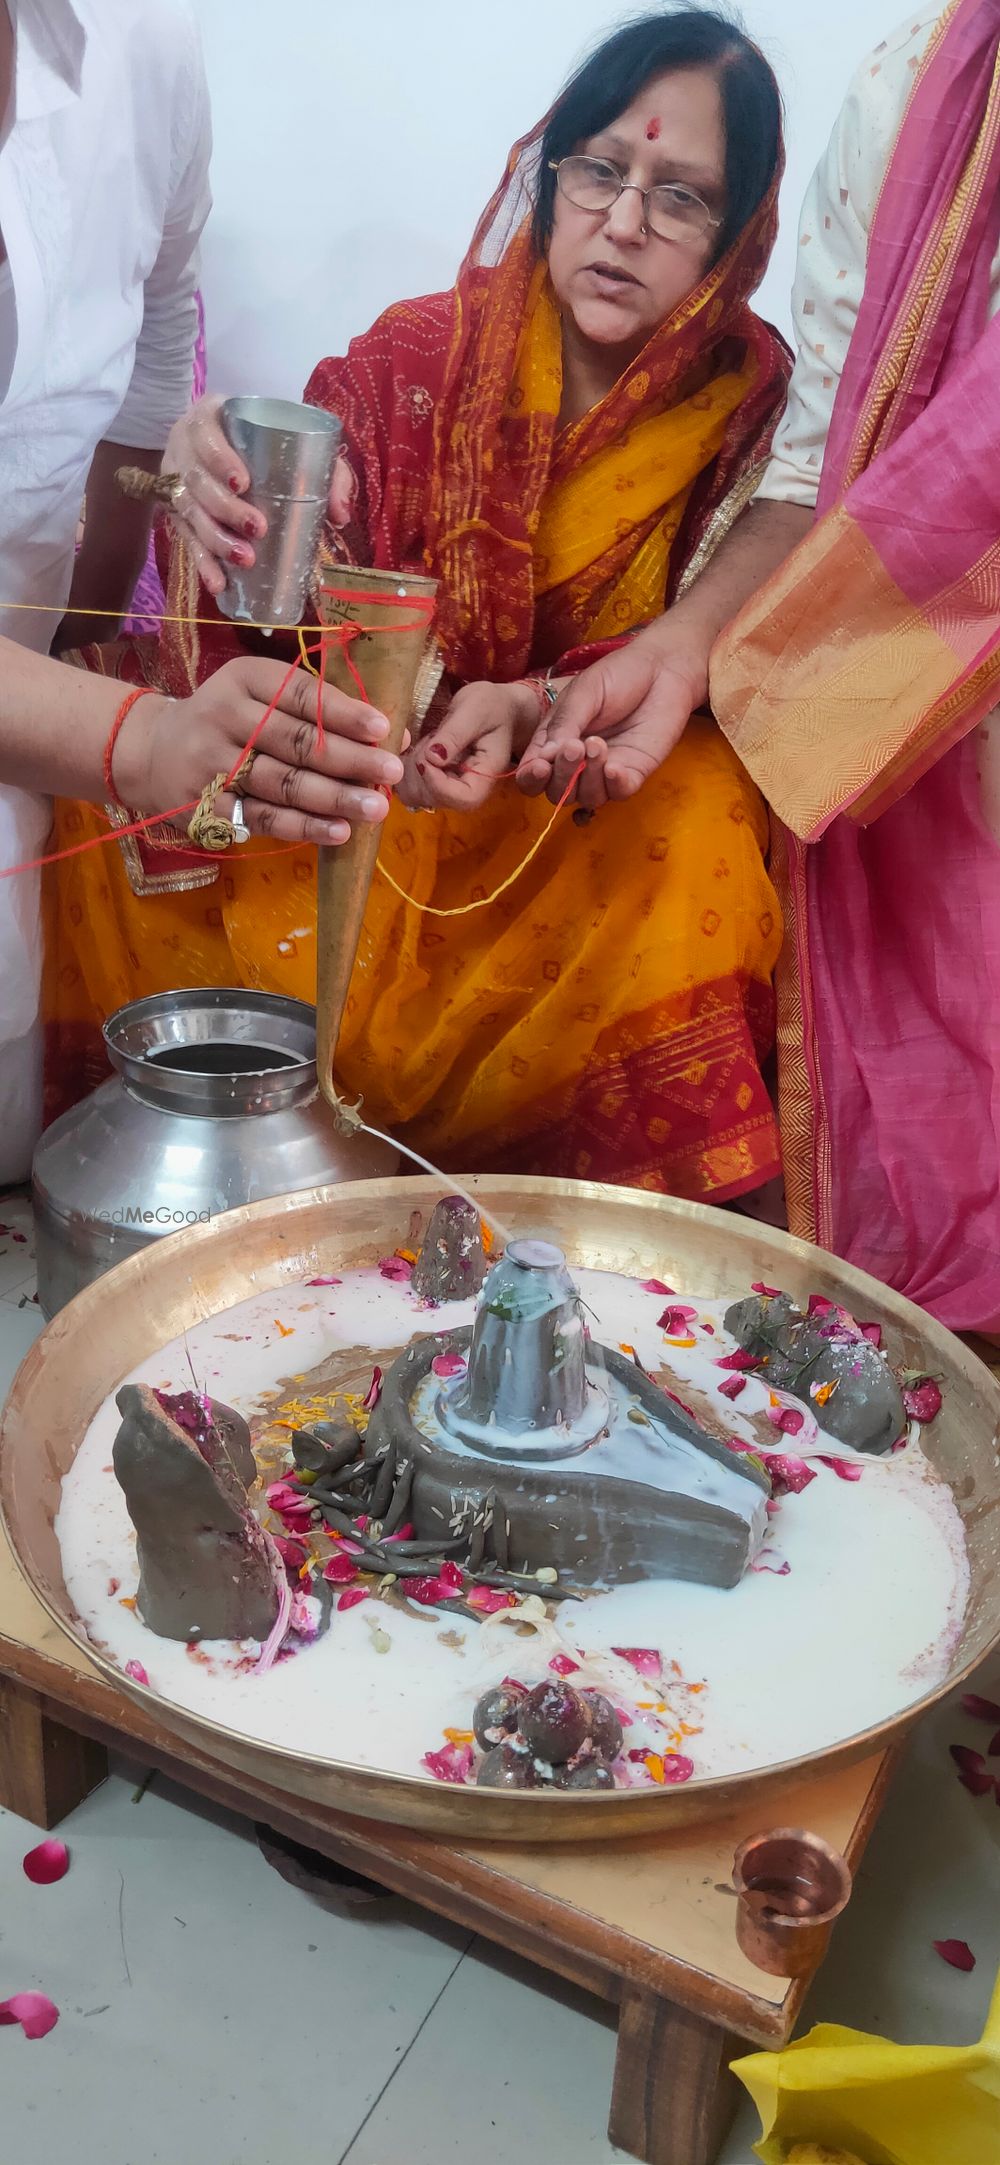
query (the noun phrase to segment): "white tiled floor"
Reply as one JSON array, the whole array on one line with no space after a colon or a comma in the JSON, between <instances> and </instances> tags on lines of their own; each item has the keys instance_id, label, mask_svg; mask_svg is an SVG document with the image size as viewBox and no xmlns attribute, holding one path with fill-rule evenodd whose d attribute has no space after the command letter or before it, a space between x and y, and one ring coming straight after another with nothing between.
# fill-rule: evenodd
<instances>
[{"instance_id":1,"label":"white tiled floor","mask_svg":"<svg viewBox=\"0 0 1000 2165\"><path fill-rule=\"evenodd\" d=\"M263 1861L252 1832L157 1782L136 1802L141 1770L118 1770L62 1829L73 1851L69 1876L51 1889L31 1886L19 1867L36 1834L23 1823L0 1813L0 1993L43 1989L62 2009L58 2029L30 2045L16 2028L0 2029L0 2156L34 2165L72 2156L77 2165L435 2165L508 2165L515 2154L559 2165L600 2165L619 2156L605 2135L614 2053L613 2020L598 2004L399 1901L337 1915L287 1884ZM946 1747L956 1739L983 1747L987 1735L949 1706L926 1722L911 1745L808 2013L908 2039L960 2043L979 2034L1000 1955L1000 1813L991 1799L973 1800L956 1781ZM0 1397L42 1322L31 1296L31 1246L0 1234ZM719 2165L750 2165L757 2117L747 2104L723 2150ZM978 1957L973 1975L954 1973L931 1952L932 1939L966 1938ZM27 1206L0 1196L0 1222L28 1233ZM980 1686L1000 1698L1000 1663Z\"/></svg>"}]
</instances>

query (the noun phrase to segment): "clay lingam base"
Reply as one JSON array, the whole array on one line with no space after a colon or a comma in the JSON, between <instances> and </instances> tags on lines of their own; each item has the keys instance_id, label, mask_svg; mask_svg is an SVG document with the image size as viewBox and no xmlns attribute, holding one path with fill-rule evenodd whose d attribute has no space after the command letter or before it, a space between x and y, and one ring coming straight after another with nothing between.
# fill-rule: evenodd
<instances>
[{"instance_id":1,"label":"clay lingam base","mask_svg":"<svg viewBox=\"0 0 1000 2165\"><path fill-rule=\"evenodd\" d=\"M140 1576L137 1598L137 1614L156 1634L173 1639L266 1639L278 1613L278 1593L270 1544L247 1502L247 1489L257 1476L248 1425L231 1409L189 1393L163 1401L146 1385L125 1385L115 1399L123 1419L113 1447L113 1464L137 1537ZM190 1424L182 1427L175 1413Z\"/></svg>"},{"instance_id":2,"label":"clay lingam base","mask_svg":"<svg viewBox=\"0 0 1000 2165\"><path fill-rule=\"evenodd\" d=\"M583 1589L650 1577L678 1578L726 1588L736 1585L763 1542L770 1483L760 1464L715 1440L624 1353L588 1340L578 1295L559 1251L541 1241L513 1242L485 1282L475 1326L416 1339L389 1368L365 1435L366 1460L408 1467L407 1512L421 1541L461 1549L477 1564L490 1546L501 1568Z\"/></svg>"}]
</instances>

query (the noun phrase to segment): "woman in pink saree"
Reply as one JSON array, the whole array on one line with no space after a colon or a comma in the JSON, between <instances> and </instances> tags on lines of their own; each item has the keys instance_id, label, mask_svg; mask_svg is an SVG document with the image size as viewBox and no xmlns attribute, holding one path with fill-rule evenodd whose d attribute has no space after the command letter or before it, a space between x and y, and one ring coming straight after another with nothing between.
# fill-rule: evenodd
<instances>
[{"instance_id":1,"label":"woman in pink saree","mask_svg":"<svg viewBox=\"0 0 1000 2165\"><path fill-rule=\"evenodd\" d=\"M919 66L869 234L863 298L834 405L813 529L732 625L712 658L712 699L723 728L782 823L777 850L787 924L781 1024L783 1149L793 1228L894 1284L957 1329L1000 1332L1000 848L984 808L982 724L1000 698L1000 316L991 313L1000 220L1000 0L962 0L943 17Z\"/></svg>"}]
</instances>

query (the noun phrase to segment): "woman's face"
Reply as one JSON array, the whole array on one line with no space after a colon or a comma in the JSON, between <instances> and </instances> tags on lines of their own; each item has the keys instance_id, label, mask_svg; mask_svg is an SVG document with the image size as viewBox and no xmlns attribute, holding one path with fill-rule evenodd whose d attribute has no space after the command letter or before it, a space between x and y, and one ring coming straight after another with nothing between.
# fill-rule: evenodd
<instances>
[{"instance_id":1,"label":"woman's face","mask_svg":"<svg viewBox=\"0 0 1000 2165\"><path fill-rule=\"evenodd\" d=\"M598 347L636 353L702 279L717 251L719 222L725 215L725 125L718 83L712 71L692 68L655 77L610 127L574 146L574 153L607 160L630 186L607 211L580 210L557 190L547 263L553 287L564 314L569 314L581 338ZM640 190L671 181L702 198L716 223L681 241L663 239L645 226Z\"/></svg>"}]
</instances>

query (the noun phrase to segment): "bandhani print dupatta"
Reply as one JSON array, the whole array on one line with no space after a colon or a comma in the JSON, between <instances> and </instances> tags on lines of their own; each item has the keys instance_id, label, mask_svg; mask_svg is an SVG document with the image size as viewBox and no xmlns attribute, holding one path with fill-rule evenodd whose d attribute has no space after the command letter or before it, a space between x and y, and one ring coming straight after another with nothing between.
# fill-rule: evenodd
<instances>
[{"instance_id":1,"label":"bandhani print dupatta","mask_svg":"<svg viewBox=\"0 0 1000 2165\"><path fill-rule=\"evenodd\" d=\"M870 234L864 299L839 390L825 458L816 527L725 634L713 660L712 703L728 738L784 825L776 852L784 875L787 945L779 1009L783 1142L792 1229L875 1273L959 1329L1000 1330L1000 851L983 818L974 730L1000 699L1000 318L989 319L990 272L1000 233L1000 0L961 0L940 23L915 83Z\"/></svg>"}]
</instances>

